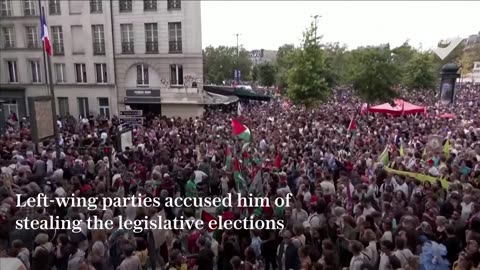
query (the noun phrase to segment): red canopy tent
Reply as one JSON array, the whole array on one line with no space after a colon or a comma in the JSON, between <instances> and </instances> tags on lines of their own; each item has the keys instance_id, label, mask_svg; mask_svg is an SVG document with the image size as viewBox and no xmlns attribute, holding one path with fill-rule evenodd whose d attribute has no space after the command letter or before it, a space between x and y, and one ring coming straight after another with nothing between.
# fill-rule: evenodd
<instances>
[{"instance_id":1,"label":"red canopy tent","mask_svg":"<svg viewBox=\"0 0 480 270\"><path fill-rule=\"evenodd\" d=\"M374 113L382 113L394 115L404 115L422 113L426 113L426 107L422 106L415 105L413 104L400 99L396 99L395 102L395 106L393 106L389 103L386 103L375 106L370 107L367 111Z\"/></svg>"}]
</instances>

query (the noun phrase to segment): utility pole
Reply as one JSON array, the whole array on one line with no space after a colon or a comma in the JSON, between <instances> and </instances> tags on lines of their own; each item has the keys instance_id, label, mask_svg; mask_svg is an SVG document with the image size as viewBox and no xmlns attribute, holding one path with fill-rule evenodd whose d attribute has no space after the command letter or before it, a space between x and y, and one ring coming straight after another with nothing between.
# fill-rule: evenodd
<instances>
[{"instance_id":1,"label":"utility pole","mask_svg":"<svg viewBox=\"0 0 480 270\"><path fill-rule=\"evenodd\" d=\"M61 158L60 147L60 139L57 121L56 105L55 100L55 96L53 82L53 77L51 69L51 61L50 56L46 53L45 49L43 51L44 61L46 68L45 72L48 73L48 82L50 91L51 105L54 132L55 142L56 162L59 163ZM43 19L46 25L45 12L44 7L41 6L40 0L39 1L40 18L41 22L40 27L43 27ZM45 41L42 41L43 47L45 48Z\"/></svg>"},{"instance_id":2,"label":"utility pole","mask_svg":"<svg viewBox=\"0 0 480 270\"><path fill-rule=\"evenodd\" d=\"M236 49L237 57L236 62L235 77L237 85L238 85L240 81L239 62L239 35L242 35L238 33L237 33L233 35L237 36L236 37Z\"/></svg>"}]
</instances>

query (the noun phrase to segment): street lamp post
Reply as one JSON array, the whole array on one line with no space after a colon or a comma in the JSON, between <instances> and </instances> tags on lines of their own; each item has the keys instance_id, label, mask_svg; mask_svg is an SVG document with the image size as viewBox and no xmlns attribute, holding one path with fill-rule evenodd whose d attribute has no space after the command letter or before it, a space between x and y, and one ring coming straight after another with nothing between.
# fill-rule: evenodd
<instances>
[{"instance_id":1,"label":"street lamp post","mask_svg":"<svg viewBox=\"0 0 480 270\"><path fill-rule=\"evenodd\" d=\"M237 33L233 35L237 36L236 37L236 67L234 73L235 80L238 86L240 80L239 63L239 36L242 34Z\"/></svg>"}]
</instances>

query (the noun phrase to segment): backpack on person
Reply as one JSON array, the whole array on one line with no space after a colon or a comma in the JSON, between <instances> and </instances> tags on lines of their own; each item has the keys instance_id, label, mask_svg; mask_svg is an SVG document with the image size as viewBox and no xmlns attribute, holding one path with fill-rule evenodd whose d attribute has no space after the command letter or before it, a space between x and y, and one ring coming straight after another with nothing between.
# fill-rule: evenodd
<instances>
[{"instance_id":1,"label":"backpack on person","mask_svg":"<svg viewBox=\"0 0 480 270\"><path fill-rule=\"evenodd\" d=\"M362 252L363 257L362 262L361 269L375 269L375 266L373 262L372 263L372 258L369 256L364 252Z\"/></svg>"}]
</instances>

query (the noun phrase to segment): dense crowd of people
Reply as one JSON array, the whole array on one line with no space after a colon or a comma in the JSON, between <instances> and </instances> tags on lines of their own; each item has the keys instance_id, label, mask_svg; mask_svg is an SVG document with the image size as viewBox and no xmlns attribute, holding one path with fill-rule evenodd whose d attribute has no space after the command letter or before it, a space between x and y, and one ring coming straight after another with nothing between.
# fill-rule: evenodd
<instances>
[{"instance_id":1,"label":"dense crowd of people","mask_svg":"<svg viewBox=\"0 0 480 270\"><path fill-rule=\"evenodd\" d=\"M337 89L331 101L314 108L287 106L281 97L268 102L252 102L243 105L240 116L235 105L207 108L203 119L179 119L147 115L145 125L133 128L133 146L115 150L118 119L91 118L78 121L72 116L59 122L61 152L57 160L53 140L34 146L28 127L11 121L7 130L0 138L1 181L0 186L0 240L1 260L12 263L9 269L106 270L133 270L144 269L253 270L272 269L289 270L352 269L446 269L463 270L480 269L480 139L480 86L464 85L457 94L454 106L440 106L434 92L401 92L403 99L429 107L426 114L396 117L379 114L359 115L361 103L348 89ZM273 199L293 194L292 207L267 207L252 209L239 207L211 209L110 207L104 211L54 205L48 208L16 207L17 195L22 202L43 192L49 197L113 197L134 195L165 198L172 197L222 196L240 192ZM119 216L132 220L147 218L172 218L201 219L206 212L211 217L283 220L286 226L283 230L147 230L136 232L119 229ZM69 230L24 230L14 229L18 219L48 220L50 216L79 222L80 232ZM88 230L85 221L92 216L113 221L113 230ZM251 130L249 143L232 135L231 121L234 117ZM230 154L239 162L247 187L240 189L228 160ZM433 134L442 138L442 146L448 141L449 149L430 150L429 139ZM387 168L434 177L434 181L388 172ZM348 128L353 118L356 125L355 131ZM446 113L451 114L447 119L439 116ZM105 154L105 147L114 151Z\"/></svg>"}]
</instances>

